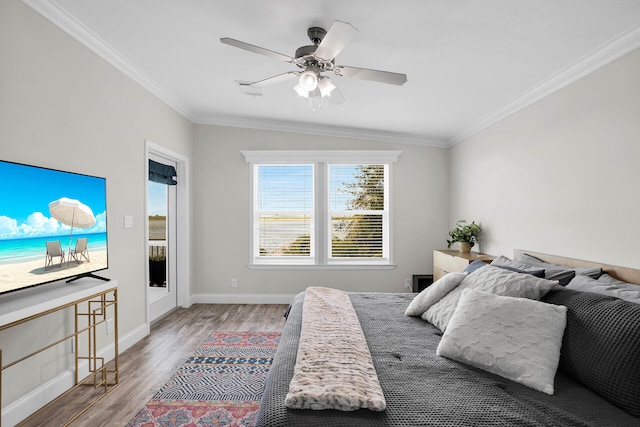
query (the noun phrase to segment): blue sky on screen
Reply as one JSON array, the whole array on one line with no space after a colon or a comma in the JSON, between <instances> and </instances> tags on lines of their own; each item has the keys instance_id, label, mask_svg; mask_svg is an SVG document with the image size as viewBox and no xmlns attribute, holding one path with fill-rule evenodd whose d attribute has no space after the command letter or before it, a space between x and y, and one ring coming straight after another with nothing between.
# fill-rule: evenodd
<instances>
[{"instance_id":1,"label":"blue sky on screen","mask_svg":"<svg viewBox=\"0 0 640 427\"><path fill-rule=\"evenodd\" d=\"M0 238L23 237L64 234L68 227L62 225L51 219L48 207L49 203L63 197L78 200L90 207L96 217L97 223L94 228L84 232L106 231L106 212L105 179L17 164L0 161L0 179L2 183L0 202Z\"/></svg>"}]
</instances>

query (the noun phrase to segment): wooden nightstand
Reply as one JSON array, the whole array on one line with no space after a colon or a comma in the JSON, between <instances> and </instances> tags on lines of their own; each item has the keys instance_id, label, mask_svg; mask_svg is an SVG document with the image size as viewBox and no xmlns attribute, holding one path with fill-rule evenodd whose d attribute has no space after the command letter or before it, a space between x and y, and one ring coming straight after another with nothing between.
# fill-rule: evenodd
<instances>
[{"instance_id":1,"label":"wooden nightstand","mask_svg":"<svg viewBox=\"0 0 640 427\"><path fill-rule=\"evenodd\" d=\"M471 262L478 260L489 263L496 257L490 255L476 252L464 253L454 250L434 250L433 256L434 258L434 275L433 280L436 281L449 272L462 272Z\"/></svg>"}]
</instances>

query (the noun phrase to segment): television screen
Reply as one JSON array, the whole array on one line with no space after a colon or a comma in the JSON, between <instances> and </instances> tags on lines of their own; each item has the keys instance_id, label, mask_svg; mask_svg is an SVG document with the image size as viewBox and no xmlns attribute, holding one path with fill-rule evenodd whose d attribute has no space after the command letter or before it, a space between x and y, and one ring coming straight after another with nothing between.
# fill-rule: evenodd
<instances>
[{"instance_id":1,"label":"television screen","mask_svg":"<svg viewBox=\"0 0 640 427\"><path fill-rule=\"evenodd\" d=\"M107 241L106 178L96 177L4 161L0 161L0 181L2 186L0 201L0 294L6 293L55 281L89 275L90 273L108 268Z\"/></svg>"}]
</instances>

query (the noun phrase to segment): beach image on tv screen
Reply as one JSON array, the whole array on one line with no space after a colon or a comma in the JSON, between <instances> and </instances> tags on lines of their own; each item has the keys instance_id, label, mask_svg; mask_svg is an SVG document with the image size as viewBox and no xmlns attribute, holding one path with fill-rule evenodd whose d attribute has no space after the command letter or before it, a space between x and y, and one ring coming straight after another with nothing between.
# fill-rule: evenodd
<instances>
[{"instance_id":1,"label":"beach image on tv screen","mask_svg":"<svg viewBox=\"0 0 640 427\"><path fill-rule=\"evenodd\" d=\"M0 177L3 187L0 199L0 294L72 277L107 268L107 226L106 203L106 180L103 178L7 162L0 160Z\"/></svg>"}]
</instances>

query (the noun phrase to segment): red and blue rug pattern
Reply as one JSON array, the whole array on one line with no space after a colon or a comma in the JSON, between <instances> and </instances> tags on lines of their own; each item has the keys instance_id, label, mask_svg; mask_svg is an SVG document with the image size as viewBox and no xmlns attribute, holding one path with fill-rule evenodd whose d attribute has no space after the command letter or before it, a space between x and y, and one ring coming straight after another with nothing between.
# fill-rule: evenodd
<instances>
[{"instance_id":1,"label":"red and blue rug pattern","mask_svg":"<svg viewBox=\"0 0 640 427\"><path fill-rule=\"evenodd\" d=\"M280 333L270 332L250 333L213 333L180 368L168 382L162 386L141 411L128 423L126 427L198 427L213 426L246 427L254 426L262 395L267 374L280 339Z\"/></svg>"}]
</instances>

